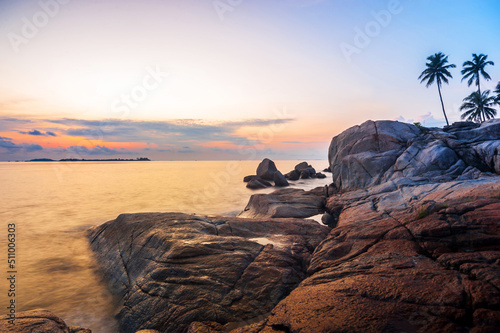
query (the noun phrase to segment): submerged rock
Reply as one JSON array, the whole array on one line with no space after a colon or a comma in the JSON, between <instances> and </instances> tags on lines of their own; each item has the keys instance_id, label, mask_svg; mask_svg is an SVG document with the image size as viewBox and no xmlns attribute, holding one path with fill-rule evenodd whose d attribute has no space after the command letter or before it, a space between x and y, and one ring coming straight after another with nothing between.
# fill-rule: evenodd
<instances>
[{"instance_id":1,"label":"submerged rock","mask_svg":"<svg viewBox=\"0 0 500 333\"><path fill-rule=\"evenodd\" d=\"M68 327L64 321L48 310L39 309L29 311L17 312L14 324L10 324L8 315L0 318L0 332L21 333L26 333L30 332L33 333L37 332L50 333L92 333L91 330L80 327Z\"/></svg>"},{"instance_id":2,"label":"submerged rock","mask_svg":"<svg viewBox=\"0 0 500 333\"><path fill-rule=\"evenodd\" d=\"M247 188L254 189L260 189L270 187L273 185L265 180L264 180L259 177L255 177L248 181L248 182L246 186Z\"/></svg>"},{"instance_id":3,"label":"submerged rock","mask_svg":"<svg viewBox=\"0 0 500 333\"><path fill-rule=\"evenodd\" d=\"M258 178L258 176L256 175L247 175L249 176L245 176L243 179L243 182L248 182L256 178Z\"/></svg>"}]
</instances>

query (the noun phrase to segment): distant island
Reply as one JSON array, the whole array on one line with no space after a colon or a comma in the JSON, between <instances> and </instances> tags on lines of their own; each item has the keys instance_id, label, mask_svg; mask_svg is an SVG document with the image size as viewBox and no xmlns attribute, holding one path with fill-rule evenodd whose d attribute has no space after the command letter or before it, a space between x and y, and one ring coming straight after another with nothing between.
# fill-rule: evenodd
<instances>
[{"instance_id":1,"label":"distant island","mask_svg":"<svg viewBox=\"0 0 500 333\"><path fill-rule=\"evenodd\" d=\"M72 159L74 158L56 160L45 158L32 159L27 162L91 162L100 161L98 162L105 161L151 161L149 158L145 157L138 157L140 158L132 159L120 159L122 158L114 159Z\"/></svg>"}]
</instances>

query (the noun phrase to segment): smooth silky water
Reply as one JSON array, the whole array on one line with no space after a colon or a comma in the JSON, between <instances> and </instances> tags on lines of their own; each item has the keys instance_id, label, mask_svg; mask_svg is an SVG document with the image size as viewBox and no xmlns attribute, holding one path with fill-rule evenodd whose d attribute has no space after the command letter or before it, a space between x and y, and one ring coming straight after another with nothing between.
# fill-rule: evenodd
<instances>
[{"instance_id":1,"label":"smooth silky water","mask_svg":"<svg viewBox=\"0 0 500 333\"><path fill-rule=\"evenodd\" d=\"M255 191L247 190L242 180L243 176L255 173L259 161L175 161L153 162L32 162L0 163L0 183L2 187L0 194L0 217L2 221L0 243L3 271L7 272L7 225L14 222L16 226L16 312L40 308L47 309L64 319L67 324L89 328L95 333L117 333L117 323L114 317L119 306L109 292L105 281L101 276L88 245L85 229L113 219L122 213L153 212L182 212L203 215L235 215L245 207L251 194L272 192L274 188ZM332 182L329 173L327 178L291 182L293 187L309 189ZM0 297L1 315L6 314L9 300L7 280L2 278ZM290 171L299 161L276 161L278 169L284 173ZM312 161L312 165L319 171L328 165L325 161Z\"/></svg>"}]
</instances>

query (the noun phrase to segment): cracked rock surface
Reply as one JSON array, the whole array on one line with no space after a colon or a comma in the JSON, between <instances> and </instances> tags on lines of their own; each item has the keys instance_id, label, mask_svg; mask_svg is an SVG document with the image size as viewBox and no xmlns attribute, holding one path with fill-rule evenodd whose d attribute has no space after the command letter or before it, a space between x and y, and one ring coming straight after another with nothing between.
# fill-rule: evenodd
<instances>
[{"instance_id":1,"label":"cracked rock surface","mask_svg":"<svg viewBox=\"0 0 500 333\"><path fill-rule=\"evenodd\" d=\"M497 176L484 179L438 184L422 189L417 186L388 191L382 187L373 189L371 194L361 191L338 194L328 199L327 210L342 205L338 225L316 249L309 268L309 276L288 297L278 304L267 319L247 332L487 332L499 332L500 322L500 201L500 181ZM407 200L411 192L414 200Z\"/></svg>"},{"instance_id":2,"label":"cracked rock surface","mask_svg":"<svg viewBox=\"0 0 500 333\"><path fill-rule=\"evenodd\" d=\"M500 173L500 119L493 119L478 126L460 126L461 122L444 130L436 128L419 128L411 124L394 121L368 121L358 126L352 127L332 139L329 150L329 161L334 183L340 190L352 190L366 188L388 182L398 183L419 182L442 182L462 178L466 179L477 178L480 172Z\"/></svg>"},{"instance_id":3,"label":"cracked rock surface","mask_svg":"<svg viewBox=\"0 0 500 333\"><path fill-rule=\"evenodd\" d=\"M313 221L297 219L265 219L259 220L224 217L216 218L203 218L198 216L176 213L147 213L143 214L122 214L115 220L94 228L89 233L92 248L114 291L123 298L123 306L119 316L120 332L135 332L141 329L155 329L161 332L184 332L190 323L208 321L225 324L226 328L242 326L250 322L261 320L306 277L308 263L315 248L330 230Z\"/></svg>"}]
</instances>

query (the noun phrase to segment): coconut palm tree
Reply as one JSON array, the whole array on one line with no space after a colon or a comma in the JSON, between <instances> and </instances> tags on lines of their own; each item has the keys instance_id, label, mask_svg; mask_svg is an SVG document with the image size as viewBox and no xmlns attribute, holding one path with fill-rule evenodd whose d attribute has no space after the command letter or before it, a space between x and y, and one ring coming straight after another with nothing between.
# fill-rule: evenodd
<instances>
[{"instance_id":1,"label":"coconut palm tree","mask_svg":"<svg viewBox=\"0 0 500 333\"><path fill-rule=\"evenodd\" d=\"M499 106L500 104L500 82L498 82L498 83L495 90L494 91L495 95L496 93L495 101Z\"/></svg>"},{"instance_id":2,"label":"coconut palm tree","mask_svg":"<svg viewBox=\"0 0 500 333\"><path fill-rule=\"evenodd\" d=\"M466 119L470 121L481 122L487 119L494 118L496 115L496 110L491 107L495 102L494 96L489 96L490 92L491 91L487 90L479 94L479 90L472 93L463 100L464 102L460 108L460 111L465 111L461 116L462 119Z\"/></svg>"},{"instance_id":3,"label":"coconut palm tree","mask_svg":"<svg viewBox=\"0 0 500 333\"><path fill-rule=\"evenodd\" d=\"M447 118L443 101L441 91L441 86L443 82L448 84L448 77L453 78L448 69L457 67L453 64L448 64L448 56L446 56L440 52L432 55L427 58L428 62L426 64L427 68L422 72L418 79L422 79L420 83L426 82L426 88L436 82L442 107L443 112L447 125L449 125L448 118Z\"/></svg>"},{"instance_id":4,"label":"coconut palm tree","mask_svg":"<svg viewBox=\"0 0 500 333\"><path fill-rule=\"evenodd\" d=\"M461 74L463 75L462 80L468 79L467 83L469 87L474 83L478 88L479 96L481 96L480 78L481 76L486 80L491 80L490 76L485 70L486 65L494 65L494 62L486 60L488 56L483 54L472 54L472 61L467 61L463 63L463 68Z\"/></svg>"}]
</instances>

